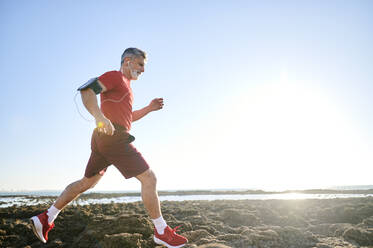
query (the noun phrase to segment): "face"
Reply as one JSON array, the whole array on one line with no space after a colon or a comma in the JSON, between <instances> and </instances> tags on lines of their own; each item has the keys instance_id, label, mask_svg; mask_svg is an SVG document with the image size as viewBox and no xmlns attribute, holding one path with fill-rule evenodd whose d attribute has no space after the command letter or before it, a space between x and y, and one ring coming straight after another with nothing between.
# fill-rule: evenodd
<instances>
[{"instance_id":1,"label":"face","mask_svg":"<svg viewBox=\"0 0 373 248\"><path fill-rule=\"evenodd\" d=\"M143 57L139 56L140 57L130 58L126 58L123 65L126 73L126 76L132 80L137 80L140 75L144 72L145 61Z\"/></svg>"}]
</instances>

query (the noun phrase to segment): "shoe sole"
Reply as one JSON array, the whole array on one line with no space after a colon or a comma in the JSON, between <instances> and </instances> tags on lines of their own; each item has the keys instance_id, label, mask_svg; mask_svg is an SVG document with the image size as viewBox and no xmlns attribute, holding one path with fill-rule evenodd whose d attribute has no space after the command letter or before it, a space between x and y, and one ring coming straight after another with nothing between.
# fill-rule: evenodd
<instances>
[{"instance_id":1,"label":"shoe sole","mask_svg":"<svg viewBox=\"0 0 373 248\"><path fill-rule=\"evenodd\" d=\"M159 244L164 245L169 248L179 248L185 246L185 244L180 245L178 246L174 246L170 245L163 241L159 239L154 236L153 235L154 241L155 243Z\"/></svg>"},{"instance_id":2,"label":"shoe sole","mask_svg":"<svg viewBox=\"0 0 373 248\"><path fill-rule=\"evenodd\" d=\"M35 217L30 218L30 223L32 227L32 229L35 235L38 239L44 243L46 243L46 241L43 236L42 231L42 225L38 217L37 216L33 216Z\"/></svg>"}]
</instances>

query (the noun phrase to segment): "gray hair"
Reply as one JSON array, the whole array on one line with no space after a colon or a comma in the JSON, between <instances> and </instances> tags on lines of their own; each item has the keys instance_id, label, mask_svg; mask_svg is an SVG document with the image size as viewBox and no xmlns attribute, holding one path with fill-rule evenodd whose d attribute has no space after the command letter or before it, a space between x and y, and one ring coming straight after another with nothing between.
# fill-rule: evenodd
<instances>
[{"instance_id":1,"label":"gray hair","mask_svg":"<svg viewBox=\"0 0 373 248\"><path fill-rule=\"evenodd\" d=\"M145 61L147 58L147 56L145 52L137 48L127 48L123 53L121 57L121 66L123 63L125 58L128 57L133 58L141 56L142 57L143 57Z\"/></svg>"}]
</instances>

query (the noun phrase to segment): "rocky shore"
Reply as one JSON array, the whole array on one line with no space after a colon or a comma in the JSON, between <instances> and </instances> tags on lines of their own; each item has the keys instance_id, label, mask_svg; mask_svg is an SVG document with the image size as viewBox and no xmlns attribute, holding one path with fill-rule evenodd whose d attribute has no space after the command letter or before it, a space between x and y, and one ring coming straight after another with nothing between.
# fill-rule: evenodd
<instances>
[{"instance_id":1,"label":"rocky shore","mask_svg":"<svg viewBox=\"0 0 373 248\"><path fill-rule=\"evenodd\" d=\"M186 248L191 247L278 248L302 248L373 247L373 197L357 198L313 200L232 200L206 201L162 202L163 215L170 226L174 227L180 225L179 232L190 240ZM133 203L94 204L82 206L68 206L60 215L56 221L56 227L49 233L49 240L48 244L42 244L33 234L28 219L46 209L49 205L42 205L0 208L0 247L93 247L100 248L109 247L148 248L159 247L152 240L153 231L151 222L141 202Z\"/></svg>"}]
</instances>

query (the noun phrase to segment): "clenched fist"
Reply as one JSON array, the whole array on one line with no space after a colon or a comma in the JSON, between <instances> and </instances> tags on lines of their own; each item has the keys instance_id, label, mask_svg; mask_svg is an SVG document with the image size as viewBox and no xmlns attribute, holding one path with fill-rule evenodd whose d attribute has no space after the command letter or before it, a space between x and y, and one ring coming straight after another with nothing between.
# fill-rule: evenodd
<instances>
[{"instance_id":1,"label":"clenched fist","mask_svg":"<svg viewBox=\"0 0 373 248\"><path fill-rule=\"evenodd\" d=\"M162 109L164 105L163 98L156 98L152 100L149 105L151 111L156 111Z\"/></svg>"},{"instance_id":2,"label":"clenched fist","mask_svg":"<svg viewBox=\"0 0 373 248\"><path fill-rule=\"evenodd\" d=\"M99 132L104 133L108 135L113 135L115 130L114 126L113 125L110 120L103 116L101 117L96 119L96 123L98 131Z\"/></svg>"}]
</instances>

